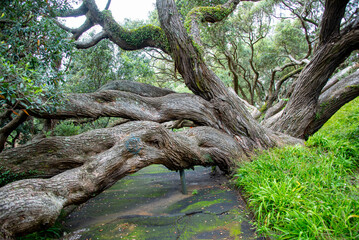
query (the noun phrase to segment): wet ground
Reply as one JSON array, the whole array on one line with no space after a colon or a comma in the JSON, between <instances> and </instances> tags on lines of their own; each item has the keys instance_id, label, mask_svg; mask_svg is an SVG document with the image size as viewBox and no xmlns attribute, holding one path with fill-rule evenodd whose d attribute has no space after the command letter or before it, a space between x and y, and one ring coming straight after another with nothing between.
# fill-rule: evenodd
<instances>
[{"instance_id":1,"label":"wet ground","mask_svg":"<svg viewBox=\"0 0 359 240\"><path fill-rule=\"evenodd\" d=\"M79 207L66 218L64 223L68 233L63 239L67 240L84 239L92 240L99 239L131 239L141 240L204 239L258 239L252 227L249 222L244 203L236 191L229 188L226 184L228 180L220 174L213 175L210 168L196 167L194 171L186 170L186 177L188 194L182 194L179 173L170 171L160 165L153 165L121 180L112 187Z\"/></svg>"}]
</instances>

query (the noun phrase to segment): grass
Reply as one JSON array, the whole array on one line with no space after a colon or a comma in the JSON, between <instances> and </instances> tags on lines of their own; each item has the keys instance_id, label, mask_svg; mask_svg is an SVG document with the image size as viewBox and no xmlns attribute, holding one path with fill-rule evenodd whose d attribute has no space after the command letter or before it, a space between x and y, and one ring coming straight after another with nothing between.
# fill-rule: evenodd
<instances>
[{"instance_id":1,"label":"grass","mask_svg":"<svg viewBox=\"0 0 359 240\"><path fill-rule=\"evenodd\" d=\"M249 207L256 217L255 224L259 233L278 239L359 239L359 178L358 174L359 156L359 97L343 107L315 134L306 142L306 146L293 146L262 152L251 162L244 163L236 174L235 182L243 191L248 200Z\"/></svg>"}]
</instances>

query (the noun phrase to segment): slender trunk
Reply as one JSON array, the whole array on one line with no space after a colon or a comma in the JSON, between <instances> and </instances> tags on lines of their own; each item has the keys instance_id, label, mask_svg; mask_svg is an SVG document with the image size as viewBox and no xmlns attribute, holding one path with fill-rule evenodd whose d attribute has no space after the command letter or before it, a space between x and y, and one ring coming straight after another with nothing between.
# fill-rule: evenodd
<instances>
[{"instance_id":1,"label":"slender trunk","mask_svg":"<svg viewBox=\"0 0 359 240\"><path fill-rule=\"evenodd\" d=\"M0 130L0 151L1 153L4 149L7 139L11 133L13 131L18 127L24 122L25 122L28 116L24 111L21 111L17 117L15 118L2 128Z\"/></svg>"}]
</instances>

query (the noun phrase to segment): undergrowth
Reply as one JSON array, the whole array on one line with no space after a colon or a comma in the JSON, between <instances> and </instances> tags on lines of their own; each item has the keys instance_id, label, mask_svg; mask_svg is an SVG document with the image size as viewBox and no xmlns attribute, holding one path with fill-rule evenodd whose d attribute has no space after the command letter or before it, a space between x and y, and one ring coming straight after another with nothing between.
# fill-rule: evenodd
<instances>
[{"instance_id":1,"label":"undergrowth","mask_svg":"<svg viewBox=\"0 0 359 240\"><path fill-rule=\"evenodd\" d=\"M39 173L36 171L28 171L20 173L15 173L11 171L7 170L5 171L1 171L3 168L4 167L0 166L0 187L2 187L9 183L20 180L25 179L34 174Z\"/></svg>"},{"instance_id":2,"label":"undergrowth","mask_svg":"<svg viewBox=\"0 0 359 240\"><path fill-rule=\"evenodd\" d=\"M255 223L259 234L270 236L276 239L359 239L359 178L358 174L359 156L359 97L344 106L315 134L307 140L306 146L291 146L262 152L251 162L244 163L235 176L235 182L243 191L248 200L248 204L256 219Z\"/></svg>"}]
</instances>

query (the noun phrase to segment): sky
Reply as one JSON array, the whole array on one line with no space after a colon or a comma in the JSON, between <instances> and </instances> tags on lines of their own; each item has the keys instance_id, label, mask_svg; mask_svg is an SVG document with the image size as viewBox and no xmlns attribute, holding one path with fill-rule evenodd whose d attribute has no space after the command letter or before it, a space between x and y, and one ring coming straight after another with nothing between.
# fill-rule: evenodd
<instances>
[{"instance_id":1,"label":"sky","mask_svg":"<svg viewBox=\"0 0 359 240\"><path fill-rule=\"evenodd\" d=\"M148 13L155 9L155 4L156 0L112 0L111 2L110 9L114 17L117 21L122 22L126 18L134 20L144 20L148 19ZM85 18L84 17L80 18L69 18L65 20L67 26L75 28L80 26L84 22ZM104 9L104 8L108 0L95 0L100 10Z\"/></svg>"}]
</instances>

